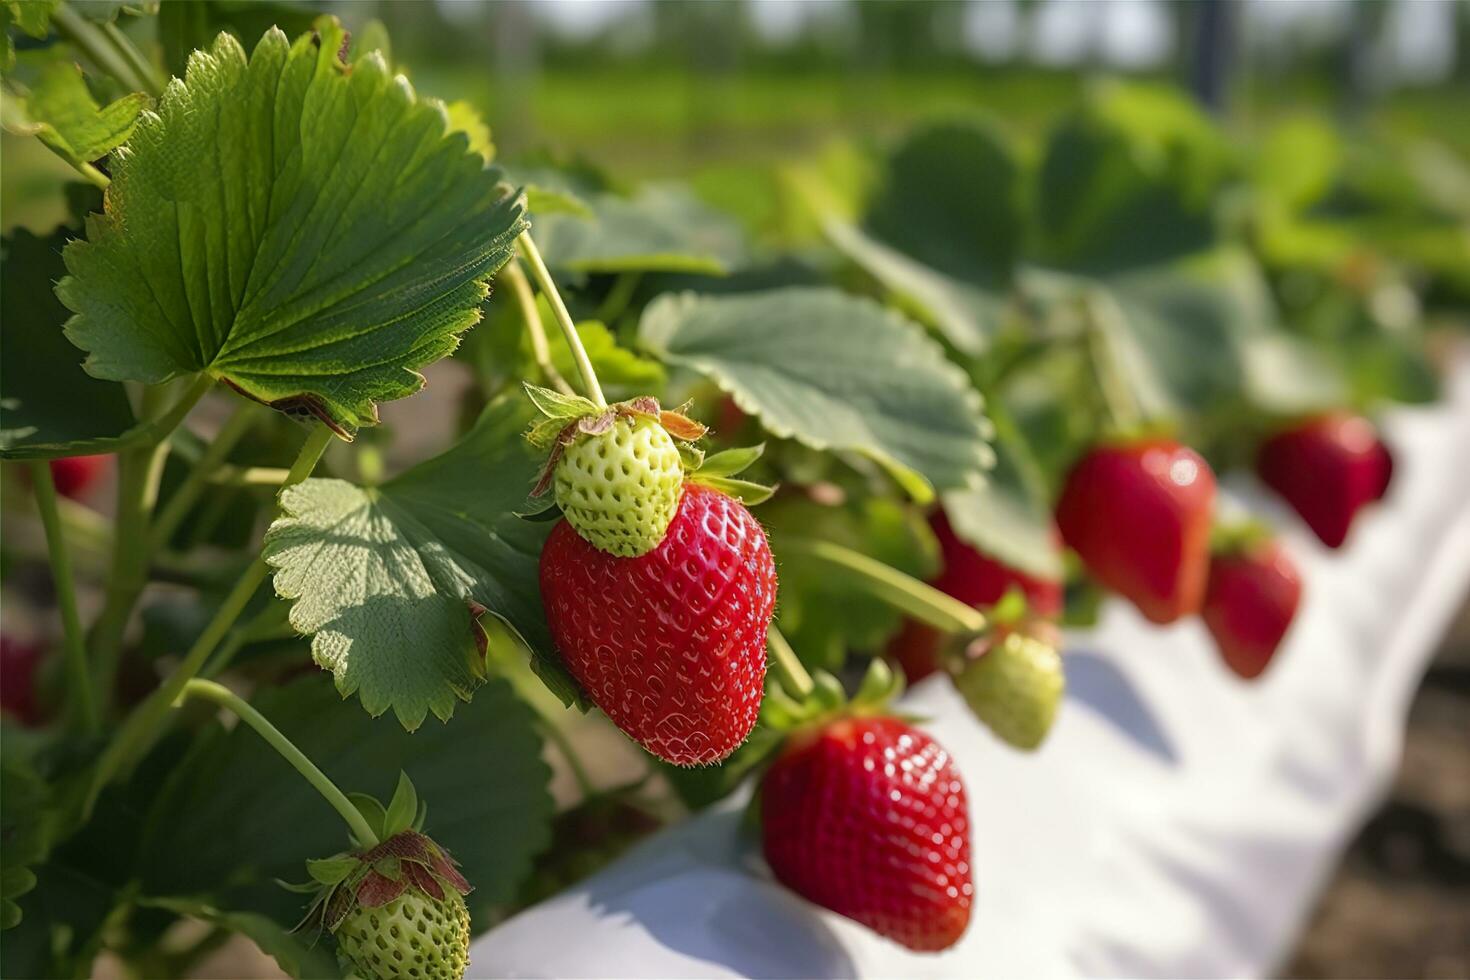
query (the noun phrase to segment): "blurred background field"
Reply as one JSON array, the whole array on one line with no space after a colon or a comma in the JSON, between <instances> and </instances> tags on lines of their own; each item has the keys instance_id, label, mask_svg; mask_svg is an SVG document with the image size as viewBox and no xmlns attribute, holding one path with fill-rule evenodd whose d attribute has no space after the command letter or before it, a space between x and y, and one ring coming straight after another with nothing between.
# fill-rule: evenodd
<instances>
[{"instance_id":1,"label":"blurred background field","mask_svg":"<svg viewBox=\"0 0 1470 980\"><path fill-rule=\"evenodd\" d=\"M1208 96L1231 131L1249 140L1276 122L1303 112L1317 113L1350 133L1369 133L1398 141L1430 138L1462 155L1470 154L1470 128L1464 124L1470 10L1462 0L1255 0L1237 3L1171 3L1164 0L748 0L573 0L430 3L364 0L306 5L222 0L220 23L250 34L277 22L290 33L306 28L316 10L331 10L359 29L376 18L389 29L396 61L422 90L447 100L467 99L484 113L503 159L549 150L561 157L585 157L625 180L681 176L721 204L764 166L819 152L835 141L880 142L923 120L963 111L987 111L1034 153L1045 130L1098 77L1115 76L1189 87ZM6 134L5 223L45 224L63 213L28 171L66 169L32 141Z\"/></svg>"}]
</instances>

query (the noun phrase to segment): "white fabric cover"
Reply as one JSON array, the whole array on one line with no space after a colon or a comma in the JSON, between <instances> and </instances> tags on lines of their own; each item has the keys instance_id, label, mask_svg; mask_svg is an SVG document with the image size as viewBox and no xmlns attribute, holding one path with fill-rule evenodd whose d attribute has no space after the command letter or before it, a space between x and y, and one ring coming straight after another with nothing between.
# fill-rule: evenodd
<instances>
[{"instance_id":1,"label":"white fabric cover","mask_svg":"<svg viewBox=\"0 0 1470 980\"><path fill-rule=\"evenodd\" d=\"M1300 927L1342 851L1382 796L1397 766L1406 711L1423 671L1470 581L1470 365L1463 360L1444 402L1431 408L1395 410L1383 421L1397 463L1389 499L1363 517L1342 552L1325 550L1296 518L1245 477L1229 483L1227 496L1270 514L1302 568L1307 588L1298 620L1271 670L1256 684L1241 683L1225 670L1198 620L1157 629L1120 601L1109 604L1098 627L1067 636L1068 697L1049 741L1034 756L1014 752L987 735L941 678L920 684L904 698L905 709L932 718L929 729L956 757L969 791L977 901L965 939L942 955L915 955L802 900L773 883L754 842L740 834L737 801L659 834L593 878L497 927L473 943L470 977L1034 977L1067 976L1227 977L1268 975L1290 954Z\"/></svg>"}]
</instances>

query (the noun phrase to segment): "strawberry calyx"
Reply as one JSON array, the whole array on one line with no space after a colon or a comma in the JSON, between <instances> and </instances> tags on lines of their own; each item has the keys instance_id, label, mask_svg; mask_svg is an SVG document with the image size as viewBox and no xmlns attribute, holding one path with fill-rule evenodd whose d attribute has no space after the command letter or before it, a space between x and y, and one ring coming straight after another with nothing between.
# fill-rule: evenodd
<instances>
[{"instance_id":1,"label":"strawberry calyx","mask_svg":"<svg viewBox=\"0 0 1470 980\"><path fill-rule=\"evenodd\" d=\"M619 418L653 421L663 428L676 443L686 480L714 488L752 507L773 496L776 487L736 478L763 455L765 444L728 449L708 456L696 444L708 434L708 427L686 415L690 401L672 410L662 408L656 397L640 396L600 408L588 399L525 383L525 392L543 417L531 425L525 436L534 447L550 451L531 493L531 498L543 497L554 481L556 468L569 447L580 438L607 434ZM522 517L537 521L555 520L562 512L556 505Z\"/></svg>"},{"instance_id":2,"label":"strawberry calyx","mask_svg":"<svg viewBox=\"0 0 1470 980\"><path fill-rule=\"evenodd\" d=\"M543 416L528 429L525 436L535 448L551 450L530 496L540 497L549 489L558 463L568 447L580 437L601 435L610 431L618 418L639 419L658 423L677 443L692 444L705 436L707 427L683 414L688 408L688 403L675 410L664 410L653 396L640 396L600 408L591 401L581 396L566 394L526 383L524 387L532 403Z\"/></svg>"},{"instance_id":3,"label":"strawberry calyx","mask_svg":"<svg viewBox=\"0 0 1470 980\"><path fill-rule=\"evenodd\" d=\"M1243 555L1256 550L1275 538L1273 530L1261 521L1252 519L1227 522L1218 522L1211 528L1210 549L1211 557L1221 557Z\"/></svg>"},{"instance_id":4,"label":"strawberry calyx","mask_svg":"<svg viewBox=\"0 0 1470 980\"><path fill-rule=\"evenodd\" d=\"M436 902L466 895L473 890L450 853L421 831L428 807L421 805L410 779L401 773L398 787L388 807L364 793L350 796L379 840L369 843L354 841L355 848L305 863L311 880L301 885L279 882L289 890L313 894L313 898L297 930L312 926L335 933L350 914L361 908L381 908L412 890Z\"/></svg>"},{"instance_id":5,"label":"strawberry calyx","mask_svg":"<svg viewBox=\"0 0 1470 980\"><path fill-rule=\"evenodd\" d=\"M1000 739L1018 750L1037 749L1050 731L1066 686L1060 653L1061 633L1054 621L1031 614L1022 591L1013 588L992 608L985 630L954 635L940 661L972 713Z\"/></svg>"},{"instance_id":6,"label":"strawberry calyx","mask_svg":"<svg viewBox=\"0 0 1470 980\"><path fill-rule=\"evenodd\" d=\"M1127 447L1146 442L1176 439L1179 435L1178 424L1170 419L1152 417L1121 422L1110 419L1105 419L1090 446L1083 452L1101 448Z\"/></svg>"},{"instance_id":7,"label":"strawberry calyx","mask_svg":"<svg viewBox=\"0 0 1470 980\"><path fill-rule=\"evenodd\" d=\"M1056 650L1061 647L1061 632L1054 620L1034 613L1023 591L1018 587L1011 587L987 613L987 622L983 630L953 634L948 640L946 650L941 659L945 670L953 676L961 675L969 664L1004 644L1008 636L1019 635L1043 643Z\"/></svg>"},{"instance_id":8,"label":"strawberry calyx","mask_svg":"<svg viewBox=\"0 0 1470 980\"><path fill-rule=\"evenodd\" d=\"M889 704L903 692L904 684L902 674L893 670L885 660L874 657L854 694L849 698L838 678L825 671L812 671L812 691L804 697L794 697L777 685L769 686L762 704L760 716L761 725L790 738L821 729L835 721L845 718L860 717L894 716Z\"/></svg>"}]
</instances>

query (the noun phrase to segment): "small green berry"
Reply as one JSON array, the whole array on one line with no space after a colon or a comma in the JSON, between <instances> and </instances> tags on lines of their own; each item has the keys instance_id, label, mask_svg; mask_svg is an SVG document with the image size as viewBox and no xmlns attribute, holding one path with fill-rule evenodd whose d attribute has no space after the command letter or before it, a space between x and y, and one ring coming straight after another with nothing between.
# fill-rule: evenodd
<instances>
[{"instance_id":1,"label":"small green berry","mask_svg":"<svg viewBox=\"0 0 1470 980\"><path fill-rule=\"evenodd\" d=\"M377 908L358 906L343 920L334 932L341 952L367 980L461 980L467 968L470 933L470 920L465 901L457 891L448 888L445 898L437 900L410 886L398 897Z\"/></svg>"},{"instance_id":2,"label":"small green berry","mask_svg":"<svg viewBox=\"0 0 1470 980\"><path fill-rule=\"evenodd\" d=\"M999 635L976 640L953 666L952 673L955 685L975 715L1001 739L1017 749L1033 750L1043 742L1055 718L1065 687L1065 680L1061 658L1054 644L1026 632L1005 630Z\"/></svg>"},{"instance_id":3,"label":"small green berry","mask_svg":"<svg viewBox=\"0 0 1470 980\"><path fill-rule=\"evenodd\" d=\"M683 483L683 467L677 446L662 425L650 418L618 416L606 433L579 436L569 445L556 465L554 480L555 498L568 522L584 539L603 552L624 557L637 557L654 549L662 540L677 511Z\"/></svg>"}]
</instances>

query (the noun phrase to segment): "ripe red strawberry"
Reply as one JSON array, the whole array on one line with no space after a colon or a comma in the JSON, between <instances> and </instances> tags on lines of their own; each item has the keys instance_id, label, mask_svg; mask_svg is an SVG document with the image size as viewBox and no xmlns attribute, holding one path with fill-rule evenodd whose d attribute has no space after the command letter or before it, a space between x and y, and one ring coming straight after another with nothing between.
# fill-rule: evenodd
<instances>
[{"instance_id":1,"label":"ripe red strawberry","mask_svg":"<svg viewBox=\"0 0 1470 980\"><path fill-rule=\"evenodd\" d=\"M0 712L24 726L33 727L42 723L46 718L38 693L38 671L45 654L39 646L19 641L7 635L0 635Z\"/></svg>"},{"instance_id":2,"label":"ripe red strawberry","mask_svg":"<svg viewBox=\"0 0 1470 980\"><path fill-rule=\"evenodd\" d=\"M1248 544L1240 551L1215 556L1211 562L1208 588L1202 615L1227 665L1242 678L1254 679L1264 671L1293 620L1301 597L1302 583L1295 564L1274 539Z\"/></svg>"},{"instance_id":3,"label":"ripe red strawberry","mask_svg":"<svg viewBox=\"0 0 1470 980\"><path fill-rule=\"evenodd\" d=\"M968 926L973 890L970 861L969 820L965 789L947 751L922 732L892 717L843 718L813 732L798 733L767 772L762 786L761 811L765 857L779 881L809 900L857 921L888 938L916 951L938 951L955 944Z\"/></svg>"},{"instance_id":4,"label":"ripe red strawberry","mask_svg":"<svg viewBox=\"0 0 1470 980\"><path fill-rule=\"evenodd\" d=\"M57 491L61 496L77 499L84 495L100 478L105 470L110 458L106 455L91 455L53 459L49 464Z\"/></svg>"},{"instance_id":5,"label":"ripe red strawberry","mask_svg":"<svg viewBox=\"0 0 1470 980\"><path fill-rule=\"evenodd\" d=\"M1209 558L1209 540L1216 481L1208 464L1194 450L1167 439L1148 439L1125 444L1100 446L1087 453L1070 471L1057 510L1057 521L1066 543L1078 553L1090 574L1107 588L1131 600L1150 621L1164 625L1199 610L1205 590Z\"/></svg>"},{"instance_id":6,"label":"ripe red strawberry","mask_svg":"<svg viewBox=\"0 0 1470 980\"><path fill-rule=\"evenodd\" d=\"M679 508L663 540L652 551L633 559L598 551L563 520L552 531L541 555L540 578L542 596L553 637L572 675L618 727L660 758L681 766L719 762L743 742L755 724L763 693L766 633L773 614L777 583L774 563L761 525L738 500L700 484L685 484Z\"/></svg>"},{"instance_id":7,"label":"ripe red strawberry","mask_svg":"<svg viewBox=\"0 0 1470 980\"><path fill-rule=\"evenodd\" d=\"M942 509L930 515L930 524L941 548L941 573L929 584L972 607L994 606L1011 588L1019 588L1025 595L1029 612L1038 617L1053 618L1061 614L1063 606L1063 587L1061 582L1032 576L1008 566L958 538ZM890 643L888 651L902 666L909 683L914 683L934 672L938 665L938 654L943 638L939 631L913 620L906 620L900 632Z\"/></svg>"},{"instance_id":8,"label":"ripe red strawberry","mask_svg":"<svg viewBox=\"0 0 1470 980\"><path fill-rule=\"evenodd\" d=\"M1384 499L1391 484L1394 466L1393 454L1381 440L1376 443L1376 455L1378 462L1379 479L1374 497L1375 501Z\"/></svg>"},{"instance_id":9,"label":"ripe red strawberry","mask_svg":"<svg viewBox=\"0 0 1470 980\"><path fill-rule=\"evenodd\" d=\"M1319 416L1273 436L1259 447L1256 471L1266 484L1279 493L1328 547L1337 548L1343 544L1359 509L1384 495L1391 475L1392 461L1370 420L1341 411Z\"/></svg>"}]
</instances>

